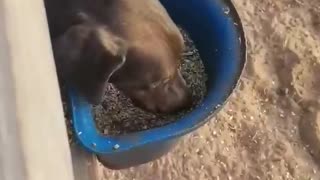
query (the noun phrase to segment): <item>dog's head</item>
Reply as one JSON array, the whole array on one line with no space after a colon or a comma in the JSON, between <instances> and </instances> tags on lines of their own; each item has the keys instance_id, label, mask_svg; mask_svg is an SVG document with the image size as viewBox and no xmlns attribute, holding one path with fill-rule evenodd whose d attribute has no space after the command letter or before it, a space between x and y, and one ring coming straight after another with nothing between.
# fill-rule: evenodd
<instances>
[{"instance_id":1,"label":"dog's head","mask_svg":"<svg viewBox=\"0 0 320 180\"><path fill-rule=\"evenodd\" d=\"M132 47L128 49L127 56L127 60L123 67L116 72L111 78L110 81L119 89L132 99L135 104L143 108L152 112L163 113L172 113L188 107L192 104L191 96L185 82L178 69L180 64L178 57L174 56L170 52L162 48L156 49L152 51L148 51L144 49L145 45L142 47Z\"/></svg>"},{"instance_id":2,"label":"dog's head","mask_svg":"<svg viewBox=\"0 0 320 180\"><path fill-rule=\"evenodd\" d=\"M109 32L104 28L86 24L81 24L70 27L62 36L53 40L53 50L57 68L58 75L68 83L76 88L90 103L95 104L99 103L102 99L104 92L105 83L113 73L123 66L127 49L125 41Z\"/></svg>"},{"instance_id":3,"label":"dog's head","mask_svg":"<svg viewBox=\"0 0 320 180\"><path fill-rule=\"evenodd\" d=\"M175 112L191 105L191 96L185 82L178 69L180 64L180 57L184 42L176 41L173 37L170 42L159 40L160 45L155 49L152 41L137 45L133 44L127 44L125 40L108 31L106 28L100 27L90 24L79 24L71 27L61 36L53 41L53 48L58 74L63 79L68 83L75 87L92 104L98 104L102 99L104 92L105 83L108 81L114 84L120 90L133 100L134 103L143 108L152 112L165 113Z\"/></svg>"}]
</instances>

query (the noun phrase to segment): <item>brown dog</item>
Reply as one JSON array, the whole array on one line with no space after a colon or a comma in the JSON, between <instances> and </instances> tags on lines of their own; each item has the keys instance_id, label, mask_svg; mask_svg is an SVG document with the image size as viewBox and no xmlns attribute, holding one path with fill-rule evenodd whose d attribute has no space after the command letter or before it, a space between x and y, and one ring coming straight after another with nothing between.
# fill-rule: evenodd
<instances>
[{"instance_id":1,"label":"brown dog","mask_svg":"<svg viewBox=\"0 0 320 180\"><path fill-rule=\"evenodd\" d=\"M145 109L153 112L168 113L180 110L191 105L191 98L185 82L178 69L184 45L182 36L176 26L158 0L45 0L50 32L53 43L54 54L59 75L67 81L77 87L80 92L92 103L99 103L102 98L105 83L107 80L132 99L134 103Z\"/></svg>"}]
</instances>

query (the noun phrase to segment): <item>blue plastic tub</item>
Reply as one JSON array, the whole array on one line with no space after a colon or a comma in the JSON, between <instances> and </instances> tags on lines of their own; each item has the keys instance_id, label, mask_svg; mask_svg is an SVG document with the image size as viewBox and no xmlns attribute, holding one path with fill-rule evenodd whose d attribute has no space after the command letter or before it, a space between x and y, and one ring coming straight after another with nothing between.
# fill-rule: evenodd
<instances>
[{"instance_id":1,"label":"blue plastic tub","mask_svg":"<svg viewBox=\"0 0 320 180\"><path fill-rule=\"evenodd\" d=\"M100 134L96 128L91 112L91 106L81 97L77 95L75 91L70 90L70 98L75 135L80 145L90 152L97 154L100 161L106 166L113 169L119 169L137 165L153 160L167 153L177 142L184 135L193 131L207 122L219 110L230 95L237 84L245 63L246 57L246 53L245 38L240 19L232 3L228 0L160 0L165 7L174 21L189 33L199 51L207 72L209 78L207 83L208 93L201 105L189 114L173 123L162 127L125 135L115 136L104 136Z\"/></svg>"}]
</instances>

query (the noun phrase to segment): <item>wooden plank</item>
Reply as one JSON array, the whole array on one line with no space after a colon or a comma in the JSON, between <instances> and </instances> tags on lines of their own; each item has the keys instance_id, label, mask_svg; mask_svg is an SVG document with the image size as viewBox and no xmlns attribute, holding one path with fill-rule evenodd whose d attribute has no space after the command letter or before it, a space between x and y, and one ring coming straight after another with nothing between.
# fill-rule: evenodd
<instances>
[{"instance_id":1,"label":"wooden plank","mask_svg":"<svg viewBox=\"0 0 320 180\"><path fill-rule=\"evenodd\" d=\"M103 169L101 168L99 168L99 164L97 160L96 161L96 157L91 154L90 154L79 147L77 146L72 146L71 149L72 155L73 167L75 178L77 180L98 180L99 173L99 169Z\"/></svg>"},{"instance_id":2,"label":"wooden plank","mask_svg":"<svg viewBox=\"0 0 320 180\"><path fill-rule=\"evenodd\" d=\"M0 113L0 180L74 180L73 176L70 151L68 143L58 85L50 43L43 0L31 0L27 1L15 0L0 0Z\"/></svg>"},{"instance_id":3,"label":"wooden plank","mask_svg":"<svg viewBox=\"0 0 320 180\"><path fill-rule=\"evenodd\" d=\"M22 154L20 141L17 127L17 123L15 113L15 102L14 104L15 97L13 91L14 87L12 81L12 75L10 71L9 51L6 43L2 43L6 41L3 31L3 18L4 17L0 16L0 145L1 149L0 154L0 179L8 180L21 179L26 176L23 164L21 163L23 159Z\"/></svg>"}]
</instances>

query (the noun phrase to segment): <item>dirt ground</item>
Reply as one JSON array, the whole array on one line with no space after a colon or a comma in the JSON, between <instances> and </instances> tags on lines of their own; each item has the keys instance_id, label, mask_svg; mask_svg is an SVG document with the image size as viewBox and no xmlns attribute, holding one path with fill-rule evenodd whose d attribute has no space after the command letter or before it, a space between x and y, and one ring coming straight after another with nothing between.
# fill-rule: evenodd
<instances>
[{"instance_id":1,"label":"dirt ground","mask_svg":"<svg viewBox=\"0 0 320 180\"><path fill-rule=\"evenodd\" d=\"M193 134L188 136L179 144L175 150L166 156L154 162L130 169L118 171L103 169L101 180L262 180L266 179L275 180L316 180L320 179L319 167L320 163L320 108L320 0L233 0L242 18L248 42L248 63L240 84L230 101L219 114L216 118Z\"/></svg>"}]
</instances>

